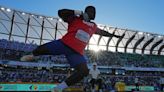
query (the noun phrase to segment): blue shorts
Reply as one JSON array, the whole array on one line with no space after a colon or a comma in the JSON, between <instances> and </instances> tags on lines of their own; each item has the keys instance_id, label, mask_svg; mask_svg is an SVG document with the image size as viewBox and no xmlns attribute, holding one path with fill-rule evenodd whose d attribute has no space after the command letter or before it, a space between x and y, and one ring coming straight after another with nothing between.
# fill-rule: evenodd
<instances>
[{"instance_id":1,"label":"blue shorts","mask_svg":"<svg viewBox=\"0 0 164 92\"><path fill-rule=\"evenodd\" d=\"M61 54L65 55L71 67L75 68L76 66L82 63L86 63L87 61L84 56L78 53L71 48L66 45L60 40L54 40L54 41L44 44L44 45L49 51L52 55L61 55Z\"/></svg>"}]
</instances>

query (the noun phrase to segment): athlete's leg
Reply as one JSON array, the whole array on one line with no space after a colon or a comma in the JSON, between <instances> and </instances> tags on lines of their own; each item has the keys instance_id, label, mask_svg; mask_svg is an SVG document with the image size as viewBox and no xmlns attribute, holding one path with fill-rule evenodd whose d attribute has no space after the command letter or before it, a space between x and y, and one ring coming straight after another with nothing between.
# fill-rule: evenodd
<instances>
[{"instance_id":1,"label":"athlete's leg","mask_svg":"<svg viewBox=\"0 0 164 92\"><path fill-rule=\"evenodd\" d=\"M63 89L64 91L64 89L69 87L70 86L75 84L80 81L86 76L89 74L89 69L88 71L87 64L86 63L82 63L78 65L75 67L75 72L63 82L58 85L53 89L52 88L51 92L62 92Z\"/></svg>"},{"instance_id":2,"label":"athlete's leg","mask_svg":"<svg viewBox=\"0 0 164 92\"><path fill-rule=\"evenodd\" d=\"M75 68L75 72L67 79L65 80L67 81L65 81L68 86L74 85L75 84L81 80L86 76L89 74L89 70L87 65L87 61L84 56L76 52L73 52L71 55L67 54L66 56L69 63L71 67Z\"/></svg>"},{"instance_id":3,"label":"athlete's leg","mask_svg":"<svg viewBox=\"0 0 164 92\"><path fill-rule=\"evenodd\" d=\"M80 81L86 76L89 74L89 71L86 63L82 63L80 64L75 67L75 71L70 77L65 80L65 83L69 86L73 85Z\"/></svg>"},{"instance_id":4,"label":"athlete's leg","mask_svg":"<svg viewBox=\"0 0 164 92\"><path fill-rule=\"evenodd\" d=\"M51 55L52 54L49 50L46 45L51 43L52 42L48 43L38 46L36 49L35 48L32 52L32 53L34 56L45 55Z\"/></svg>"},{"instance_id":5,"label":"athlete's leg","mask_svg":"<svg viewBox=\"0 0 164 92\"><path fill-rule=\"evenodd\" d=\"M55 91L59 89L64 89L70 86L75 84L81 80L86 76L89 74L89 69L88 69L86 60L83 55L81 55L76 52L68 47L69 48L65 54L69 63L71 67L75 68L75 72L63 82L58 85L54 88Z\"/></svg>"},{"instance_id":6,"label":"athlete's leg","mask_svg":"<svg viewBox=\"0 0 164 92\"><path fill-rule=\"evenodd\" d=\"M55 40L53 41L39 46L35 49L32 51L32 54L23 56L21 59L21 61L33 61L31 60L35 59L36 56L43 55L58 55L64 53L62 49L63 47L64 49L64 46L61 42L60 40Z\"/></svg>"}]
</instances>

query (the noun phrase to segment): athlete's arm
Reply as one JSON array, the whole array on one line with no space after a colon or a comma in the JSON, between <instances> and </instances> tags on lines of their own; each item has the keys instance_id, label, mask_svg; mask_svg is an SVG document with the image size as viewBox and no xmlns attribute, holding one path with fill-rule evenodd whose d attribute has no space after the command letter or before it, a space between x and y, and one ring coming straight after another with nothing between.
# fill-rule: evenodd
<instances>
[{"instance_id":1,"label":"athlete's arm","mask_svg":"<svg viewBox=\"0 0 164 92\"><path fill-rule=\"evenodd\" d=\"M82 11L76 10L64 9L60 9L62 10L58 10L58 15L61 19L62 18L63 21L68 23L71 18L75 16L80 15L78 16L82 15Z\"/></svg>"},{"instance_id":2,"label":"athlete's arm","mask_svg":"<svg viewBox=\"0 0 164 92\"><path fill-rule=\"evenodd\" d=\"M119 38L124 36L120 36L112 34L104 30L97 28L96 33L94 34L96 34L109 37L114 37Z\"/></svg>"}]
</instances>

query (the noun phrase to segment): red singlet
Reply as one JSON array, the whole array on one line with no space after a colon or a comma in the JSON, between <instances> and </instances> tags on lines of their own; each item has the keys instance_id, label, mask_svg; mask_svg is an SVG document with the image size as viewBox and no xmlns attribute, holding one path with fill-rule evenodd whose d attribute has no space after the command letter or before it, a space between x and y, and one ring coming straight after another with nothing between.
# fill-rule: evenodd
<instances>
[{"instance_id":1,"label":"red singlet","mask_svg":"<svg viewBox=\"0 0 164 92\"><path fill-rule=\"evenodd\" d=\"M62 37L62 41L68 46L77 52L83 55L84 54L84 50L89 41L89 40L94 33L96 32L97 26L95 23L91 22L86 22L79 17L76 17L72 18L70 21L69 19L68 28L68 32Z\"/></svg>"}]
</instances>

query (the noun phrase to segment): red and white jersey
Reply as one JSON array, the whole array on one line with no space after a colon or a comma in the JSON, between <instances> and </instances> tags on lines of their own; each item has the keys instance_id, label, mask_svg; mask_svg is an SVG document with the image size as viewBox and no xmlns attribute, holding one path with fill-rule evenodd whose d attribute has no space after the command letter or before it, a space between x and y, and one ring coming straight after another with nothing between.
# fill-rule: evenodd
<instances>
[{"instance_id":1,"label":"red and white jersey","mask_svg":"<svg viewBox=\"0 0 164 92\"><path fill-rule=\"evenodd\" d=\"M69 19L68 27L68 31L62 38L62 40L64 43L65 44L77 52L83 55L84 54L84 50L90 39L92 35L96 32L97 28L97 25L95 23L91 22L87 22L83 20L79 17L76 17L72 18L70 21Z\"/></svg>"}]
</instances>

